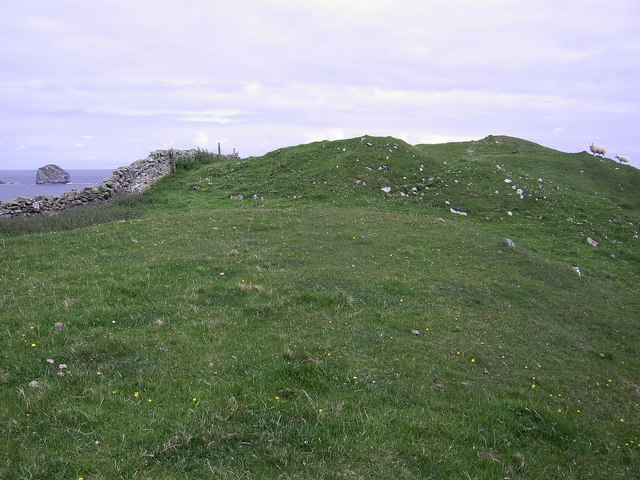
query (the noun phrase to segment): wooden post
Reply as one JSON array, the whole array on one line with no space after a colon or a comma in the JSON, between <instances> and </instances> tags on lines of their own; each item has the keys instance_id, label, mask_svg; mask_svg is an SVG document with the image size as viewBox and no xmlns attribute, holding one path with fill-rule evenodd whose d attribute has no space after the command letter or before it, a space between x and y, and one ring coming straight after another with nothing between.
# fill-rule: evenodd
<instances>
[{"instance_id":1,"label":"wooden post","mask_svg":"<svg viewBox=\"0 0 640 480\"><path fill-rule=\"evenodd\" d=\"M220 142L218 142L218 154L220 157L221 153L221 149Z\"/></svg>"},{"instance_id":2,"label":"wooden post","mask_svg":"<svg viewBox=\"0 0 640 480\"><path fill-rule=\"evenodd\" d=\"M175 160L173 148L171 148L169 154L170 161L171 173L175 173L176 171L176 162Z\"/></svg>"}]
</instances>

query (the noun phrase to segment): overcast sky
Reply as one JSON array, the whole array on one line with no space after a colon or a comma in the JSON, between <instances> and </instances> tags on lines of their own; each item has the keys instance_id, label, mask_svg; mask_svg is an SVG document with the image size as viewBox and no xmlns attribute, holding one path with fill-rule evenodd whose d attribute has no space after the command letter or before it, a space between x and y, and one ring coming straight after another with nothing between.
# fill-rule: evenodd
<instances>
[{"instance_id":1,"label":"overcast sky","mask_svg":"<svg viewBox=\"0 0 640 480\"><path fill-rule=\"evenodd\" d=\"M1 2L0 17L0 169L34 169L52 162L64 168L113 168L130 163L156 149L201 147L215 152L220 141L224 153L236 148L242 157L262 154L277 148L324 139L349 138L365 134L395 136L414 144L479 139L494 133L524 138L562 151L575 152L586 150L590 141L606 146L607 156L626 155L640 168L640 0L332 0L312 1L288 0L23 0Z\"/></svg>"}]
</instances>

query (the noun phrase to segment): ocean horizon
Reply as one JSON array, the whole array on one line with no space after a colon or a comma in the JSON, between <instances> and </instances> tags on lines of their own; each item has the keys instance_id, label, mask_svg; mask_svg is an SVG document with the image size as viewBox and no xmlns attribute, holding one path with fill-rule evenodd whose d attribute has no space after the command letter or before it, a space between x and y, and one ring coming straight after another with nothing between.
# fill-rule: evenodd
<instances>
[{"instance_id":1,"label":"ocean horizon","mask_svg":"<svg viewBox=\"0 0 640 480\"><path fill-rule=\"evenodd\" d=\"M5 183L0 183L0 201L8 201L13 200L20 196L32 198L37 195L52 196L60 195L75 190L79 191L88 186L99 185L105 178L110 177L113 173L114 169L72 169L67 170L70 175L70 182L65 184L36 184L36 178L37 170L0 170L0 182L7 182Z\"/></svg>"}]
</instances>

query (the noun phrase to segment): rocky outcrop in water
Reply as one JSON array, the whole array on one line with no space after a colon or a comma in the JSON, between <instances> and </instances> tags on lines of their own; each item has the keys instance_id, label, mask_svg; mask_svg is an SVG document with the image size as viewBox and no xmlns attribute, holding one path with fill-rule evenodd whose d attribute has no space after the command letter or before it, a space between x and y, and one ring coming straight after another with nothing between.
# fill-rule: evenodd
<instances>
[{"instance_id":1,"label":"rocky outcrop in water","mask_svg":"<svg viewBox=\"0 0 640 480\"><path fill-rule=\"evenodd\" d=\"M70 180L70 174L66 171L60 167L54 164L50 164L39 168L36 175L36 184L53 184L68 183Z\"/></svg>"}]
</instances>

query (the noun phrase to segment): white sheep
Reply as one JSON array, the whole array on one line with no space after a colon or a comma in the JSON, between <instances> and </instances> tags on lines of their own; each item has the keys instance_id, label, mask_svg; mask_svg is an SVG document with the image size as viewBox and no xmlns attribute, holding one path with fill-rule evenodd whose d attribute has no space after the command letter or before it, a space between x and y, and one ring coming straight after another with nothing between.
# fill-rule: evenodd
<instances>
[{"instance_id":1,"label":"white sheep","mask_svg":"<svg viewBox=\"0 0 640 480\"><path fill-rule=\"evenodd\" d=\"M590 143L589 146L592 153L596 154L600 154L604 156L606 153L606 148L602 146L593 144L594 143Z\"/></svg>"},{"instance_id":2,"label":"white sheep","mask_svg":"<svg viewBox=\"0 0 640 480\"><path fill-rule=\"evenodd\" d=\"M630 162L630 158L626 156L620 155L616 155L616 157L615 158L619 160L622 163L628 163Z\"/></svg>"}]
</instances>

